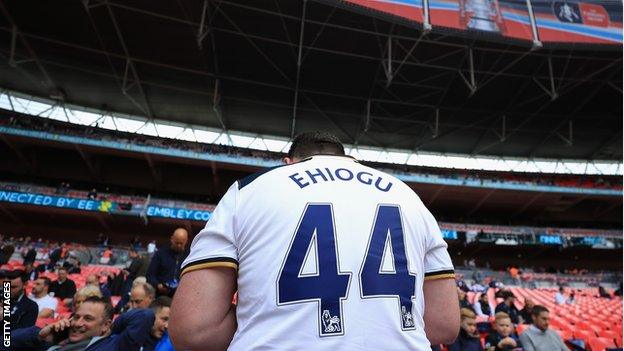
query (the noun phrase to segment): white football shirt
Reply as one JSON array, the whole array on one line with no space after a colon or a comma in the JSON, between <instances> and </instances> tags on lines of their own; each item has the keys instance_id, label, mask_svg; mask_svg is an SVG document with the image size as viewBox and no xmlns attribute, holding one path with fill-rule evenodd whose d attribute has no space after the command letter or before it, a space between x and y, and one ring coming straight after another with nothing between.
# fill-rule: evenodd
<instances>
[{"instance_id":1,"label":"white football shirt","mask_svg":"<svg viewBox=\"0 0 624 351\"><path fill-rule=\"evenodd\" d=\"M193 270L221 266L238 268L238 305L236 310L238 326L229 350L431 350L424 331L424 301L422 289L424 279L453 278L453 266L436 221L412 189L395 177L363 165L349 157L317 155L295 164L282 166L252 175L232 185L219 203L207 225L193 240L189 256L183 263L183 274Z\"/></svg>"}]
</instances>

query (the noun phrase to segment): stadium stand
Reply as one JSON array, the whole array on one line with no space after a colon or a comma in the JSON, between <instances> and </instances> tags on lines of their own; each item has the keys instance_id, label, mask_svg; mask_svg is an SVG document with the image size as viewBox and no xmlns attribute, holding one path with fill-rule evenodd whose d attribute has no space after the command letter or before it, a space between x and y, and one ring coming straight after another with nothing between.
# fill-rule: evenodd
<instances>
[{"instance_id":1,"label":"stadium stand","mask_svg":"<svg viewBox=\"0 0 624 351\"><path fill-rule=\"evenodd\" d=\"M76 125L69 123L21 114L10 111L5 111L0 116L0 125L10 126L30 130L52 132L101 140L108 140L131 144L162 147L201 153L210 153L251 157L278 162L284 155L283 153L255 150L231 146L214 144L206 144L194 142L106 130L102 128ZM505 173L505 172L468 171L417 167L413 166L382 163L371 163L374 167L401 174L418 174L433 179L438 178L480 182L491 181L519 185L542 185L574 188L623 190L621 177L592 177L577 175L557 175Z\"/></svg>"}]
</instances>

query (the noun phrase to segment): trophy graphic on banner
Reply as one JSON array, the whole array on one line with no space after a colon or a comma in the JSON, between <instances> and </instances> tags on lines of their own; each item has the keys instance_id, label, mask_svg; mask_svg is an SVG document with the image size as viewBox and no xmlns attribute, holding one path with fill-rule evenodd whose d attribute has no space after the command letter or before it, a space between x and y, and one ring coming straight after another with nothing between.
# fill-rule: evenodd
<instances>
[{"instance_id":1,"label":"trophy graphic on banner","mask_svg":"<svg viewBox=\"0 0 624 351\"><path fill-rule=\"evenodd\" d=\"M505 33L505 24L499 7L498 0L459 0L459 6L460 26L468 29L500 33Z\"/></svg>"}]
</instances>

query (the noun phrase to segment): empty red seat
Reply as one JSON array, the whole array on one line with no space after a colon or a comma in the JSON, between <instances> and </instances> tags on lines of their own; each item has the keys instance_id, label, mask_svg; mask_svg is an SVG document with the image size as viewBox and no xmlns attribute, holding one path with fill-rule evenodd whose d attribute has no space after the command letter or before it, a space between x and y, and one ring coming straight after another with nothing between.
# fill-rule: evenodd
<instances>
[{"instance_id":1,"label":"empty red seat","mask_svg":"<svg viewBox=\"0 0 624 351\"><path fill-rule=\"evenodd\" d=\"M593 338L589 340L588 344L591 351L604 351L608 348L613 348L617 347L614 341L607 338L603 338L597 337L599 338Z\"/></svg>"},{"instance_id":2,"label":"empty red seat","mask_svg":"<svg viewBox=\"0 0 624 351\"><path fill-rule=\"evenodd\" d=\"M614 331L610 330L603 330L597 335L600 337L612 339L614 339L618 336L617 335Z\"/></svg>"},{"instance_id":3,"label":"empty red seat","mask_svg":"<svg viewBox=\"0 0 624 351\"><path fill-rule=\"evenodd\" d=\"M586 343L591 339L595 337L591 331L579 329L573 332L573 335L575 339L580 339L585 341Z\"/></svg>"}]
</instances>

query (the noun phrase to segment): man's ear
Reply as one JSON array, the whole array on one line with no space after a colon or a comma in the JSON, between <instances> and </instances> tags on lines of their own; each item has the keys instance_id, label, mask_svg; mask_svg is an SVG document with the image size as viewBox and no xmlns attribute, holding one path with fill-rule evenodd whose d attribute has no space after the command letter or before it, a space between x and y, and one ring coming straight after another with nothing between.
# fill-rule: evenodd
<instances>
[{"instance_id":1,"label":"man's ear","mask_svg":"<svg viewBox=\"0 0 624 351\"><path fill-rule=\"evenodd\" d=\"M282 162L285 164L289 165L294 163L293 159L289 157L284 157L283 159L282 157Z\"/></svg>"},{"instance_id":2,"label":"man's ear","mask_svg":"<svg viewBox=\"0 0 624 351\"><path fill-rule=\"evenodd\" d=\"M111 332L112 319L109 319L105 321L104 327L102 330L101 336L104 336Z\"/></svg>"}]
</instances>

